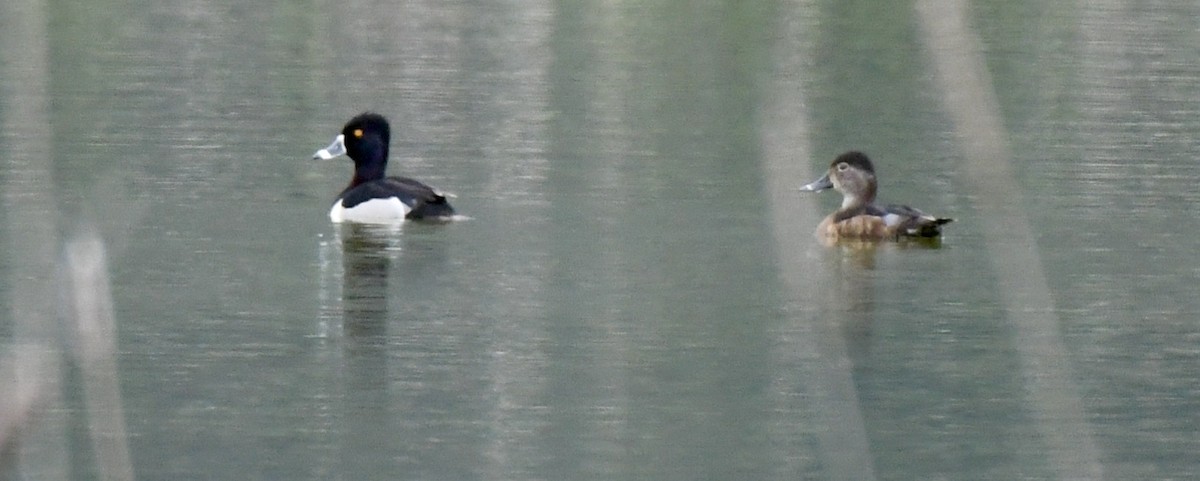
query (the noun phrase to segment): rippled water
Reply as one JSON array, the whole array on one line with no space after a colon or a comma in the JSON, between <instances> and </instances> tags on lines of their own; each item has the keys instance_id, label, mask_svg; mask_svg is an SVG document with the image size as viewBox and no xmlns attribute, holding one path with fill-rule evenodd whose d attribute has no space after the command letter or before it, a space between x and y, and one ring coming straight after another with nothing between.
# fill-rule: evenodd
<instances>
[{"instance_id":1,"label":"rippled water","mask_svg":"<svg viewBox=\"0 0 1200 481\"><path fill-rule=\"evenodd\" d=\"M0 8L0 109L5 209L0 284L8 303L1 343L0 443L22 440L0 457L0 477L97 479L115 453L88 435L124 418L132 472L141 479L1035 479L1183 479L1200 472L1200 408L1195 368L1200 357L1196 203L1200 92L1195 5L1187 2L969 5L958 31L953 1L923 0L893 16L891 4L751 2L662 3L435 2L242 5L222 2L96 7L15 2ZM309 161L350 116L369 108L393 122L392 170L455 193L462 222L383 228L329 224L328 205L352 173L348 160ZM938 245L820 246L810 232L838 198L792 192L849 148L869 152L880 174L882 198L956 218ZM116 377L106 377L79 353L56 251L91 223L105 242L116 332ZM16 371L51 393L33 417L9 408L22 391ZM29 344L48 355L40 375L9 366ZM99 403L99 385L119 386L119 405ZM15 439L5 429L9 418L30 426Z\"/></svg>"}]
</instances>

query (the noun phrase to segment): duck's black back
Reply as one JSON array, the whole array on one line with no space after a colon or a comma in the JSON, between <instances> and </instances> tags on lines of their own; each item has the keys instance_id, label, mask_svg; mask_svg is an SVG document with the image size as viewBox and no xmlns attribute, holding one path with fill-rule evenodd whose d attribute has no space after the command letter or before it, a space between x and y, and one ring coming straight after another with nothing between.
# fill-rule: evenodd
<instances>
[{"instance_id":1,"label":"duck's black back","mask_svg":"<svg viewBox=\"0 0 1200 481\"><path fill-rule=\"evenodd\" d=\"M369 200L396 197L412 210L405 217L411 219L419 219L433 217L448 217L454 215L455 211L444 196L428 186L414 179L403 177L388 177L364 183L349 189L341 195L343 206L348 209Z\"/></svg>"}]
</instances>

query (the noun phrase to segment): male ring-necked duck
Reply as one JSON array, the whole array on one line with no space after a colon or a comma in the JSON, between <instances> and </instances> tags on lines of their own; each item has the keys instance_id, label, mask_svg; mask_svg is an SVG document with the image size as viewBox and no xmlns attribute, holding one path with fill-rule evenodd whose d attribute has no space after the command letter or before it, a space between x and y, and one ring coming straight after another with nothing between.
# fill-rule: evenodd
<instances>
[{"instance_id":1,"label":"male ring-necked duck","mask_svg":"<svg viewBox=\"0 0 1200 481\"><path fill-rule=\"evenodd\" d=\"M873 167L868 157L861 152L851 151L838 156L831 164L827 173L819 179L801 187L800 190L816 192L832 188L843 194L842 206L823 220L818 227L817 235L829 240L845 239L864 240L897 240L903 237L937 237L940 233L940 226L954 220L931 216L914 208L902 205L888 205L880 207L874 204L877 191L877 182Z\"/></svg>"},{"instance_id":2,"label":"male ring-necked duck","mask_svg":"<svg viewBox=\"0 0 1200 481\"><path fill-rule=\"evenodd\" d=\"M341 132L329 146L316 152L312 158L331 159L347 153L355 164L355 171L350 183L337 197L329 214L332 222L393 223L405 220L444 219L451 217L456 213L443 194L416 180L404 177L385 177L390 138L390 129L387 120L381 115L368 112L356 116L346 123Z\"/></svg>"}]
</instances>

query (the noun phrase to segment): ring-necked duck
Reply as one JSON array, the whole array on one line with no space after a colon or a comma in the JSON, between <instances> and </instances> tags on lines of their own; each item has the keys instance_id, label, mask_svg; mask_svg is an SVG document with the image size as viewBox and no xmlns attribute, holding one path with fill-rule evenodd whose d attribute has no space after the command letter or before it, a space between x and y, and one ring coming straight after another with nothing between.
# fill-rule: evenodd
<instances>
[{"instance_id":1,"label":"ring-necked duck","mask_svg":"<svg viewBox=\"0 0 1200 481\"><path fill-rule=\"evenodd\" d=\"M390 138L390 129L387 120L381 115L368 112L356 116L346 123L341 132L329 146L316 152L312 158L331 159L347 153L355 164L355 172L350 184L339 194L328 214L333 222L386 223L396 223L404 220L445 219L452 217L456 213L442 193L414 179L403 177L385 177Z\"/></svg>"},{"instance_id":2,"label":"ring-necked duck","mask_svg":"<svg viewBox=\"0 0 1200 481\"><path fill-rule=\"evenodd\" d=\"M917 209L902 205L875 206L874 202L877 191L877 182L873 167L868 157L861 152L851 151L838 156L832 163L827 173L819 179L801 187L800 190L816 192L832 188L843 194L842 206L823 220L817 228L817 235L830 240L844 239L867 240L897 240L902 237L936 237L940 235L940 227L954 219L933 217Z\"/></svg>"}]
</instances>

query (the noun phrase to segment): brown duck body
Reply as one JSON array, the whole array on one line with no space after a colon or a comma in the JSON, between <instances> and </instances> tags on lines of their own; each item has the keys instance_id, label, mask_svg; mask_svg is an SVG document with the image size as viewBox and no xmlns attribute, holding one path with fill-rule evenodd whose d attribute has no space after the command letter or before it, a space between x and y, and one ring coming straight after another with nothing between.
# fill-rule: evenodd
<instances>
[{"instance_id":1,"label":"brown duck body","mask_svg":"<svg viewBox=\"0 0 1200 481\"><path fill-rule=\"evenodd\" d=\"M839 220L836 212L824 218L817 228L817 235L834 240L843 238L861 240L882 240L896 237L894 230L889 228L881 217L870 215L857 215Z\"/></svg>"}]
</instances>

